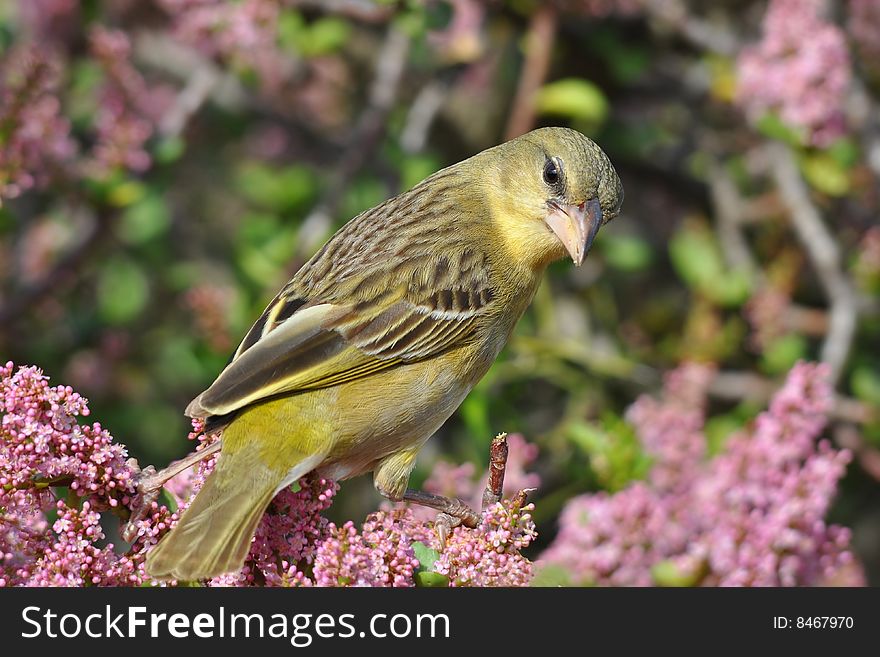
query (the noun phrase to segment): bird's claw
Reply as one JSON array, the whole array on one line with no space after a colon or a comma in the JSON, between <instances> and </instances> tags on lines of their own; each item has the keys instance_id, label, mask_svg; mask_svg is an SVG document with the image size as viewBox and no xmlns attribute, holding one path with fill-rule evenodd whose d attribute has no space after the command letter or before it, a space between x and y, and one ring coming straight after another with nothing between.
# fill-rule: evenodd
<instances>
[{"instance_id":1,"label":"bird's claw","mask_svg":"<svg viewBox=\"0 0 880 657\"><path fill-rule=\"evenodd\" d=\"M434 526L441 551L445 548L449 536L452 530L463 522L461 519L450 515L444 512L439 512L435 519Z\"/></svg>"}]
</instances>

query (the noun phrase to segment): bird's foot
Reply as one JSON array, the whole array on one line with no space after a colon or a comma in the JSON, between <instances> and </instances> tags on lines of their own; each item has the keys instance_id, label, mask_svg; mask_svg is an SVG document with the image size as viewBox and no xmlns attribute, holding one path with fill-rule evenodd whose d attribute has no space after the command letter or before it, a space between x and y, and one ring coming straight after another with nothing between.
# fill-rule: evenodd
<instances>
[{"instance_id":1,"label":"bird's foot","mask_svg":"<svg viewBox=\"0 0 880 657\"><path fill-rule=\"evenodd\" d=\"M136 494L131 506L131 514L121 533L123 539L130 543L137 537L137 523L145 517L158 497L165 483L181 472L210 456L221 448L221 441L217 440L204 448L194 452L180 460L172 462L169 466L159 472L151 465L139 470L136 459L130 459L128 465L137 472L136 481Z\"/></svg>"},{"instance_id":2,"label":"bird's foot","mask_svg":"<svg viewBox=\"0 0 880 657\"><path fill-rule=\"evenodd\" d=\"M460 525L473 529L477 527L481 520L481 513L478 513L462 501L411 489L407 489L403 496L403 500L438 510L434 525L441 549L445 547L448 538L454 528ZM490 445L489 476L482 498L482 512L501 500L502 496L508 449L506 434L502 433L495 437Z\"/></svg>"},{"instance_id":3,"label":"bird's foot","mask_svg":"<svg viewBox=\"0 0 880 657\"><path fill-rule=\"evenodd\" d=\"M454 527L461 525L471 528L476 528L479 524L481 516L464 502L458 499L445 497L407 488L403 496L403 500L431 508L436 509L438 514L435 520L435 527L441 546L445 546L449 534Z\"/></svg>"}]
</instances>

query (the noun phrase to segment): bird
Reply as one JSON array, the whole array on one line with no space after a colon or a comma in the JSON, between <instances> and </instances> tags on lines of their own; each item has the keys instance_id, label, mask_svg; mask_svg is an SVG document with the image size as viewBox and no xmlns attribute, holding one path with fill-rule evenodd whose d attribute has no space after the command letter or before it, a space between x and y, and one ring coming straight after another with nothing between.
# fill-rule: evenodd
<instances>
[{"instance_id":1,"label":"bird","mask_svg":"<svg viewBox=\"0 0 880 657\"><path fill-rule=\"evenodd\" d=\"M580 267L600 227L619 214L624 195L621 181L605 152L593 140L567 127L538 128L434 173L409 190L359 214L343 225L279 292L249 330L216 380L187 406L186 415L205 420L206 431L221 432L222 446L217 465L174 528L147 555L146 569L155 579L200 580L241 569L261 517L275 495L308 473L339 481L372 471L375 489L389 500L422 503L475 526L475 514L464 503L406 488L420 448L449 418L493 363L533 298L548 264L567 255Z\"/></svg>"}]
</instances>

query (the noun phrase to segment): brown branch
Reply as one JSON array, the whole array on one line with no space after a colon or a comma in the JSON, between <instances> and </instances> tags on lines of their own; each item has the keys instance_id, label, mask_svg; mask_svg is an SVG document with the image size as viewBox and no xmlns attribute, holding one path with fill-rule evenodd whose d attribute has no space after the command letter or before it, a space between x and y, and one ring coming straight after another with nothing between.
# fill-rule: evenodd
<instances>
[{"instance_id":1,"label":"brown branch","mask_svg":"<svg viewBox=\"0 0 880 657\"><path fill-rule=\"evenodd\" d=\"M557 9L551 3L543 3L534 13L525 39L526 47L525 58L517 90L513 102L513 108L505 130L505 139L509 140L529 131L535 123L535 96L548 74L554 45L558 19Z\"/></svg>"},{"instance_id":2,"label":"brown branch","mask_svg":"<svg viewBox=\"0 0 880 657\"><path fill-rule=\"evenodd\" d=\"M494 438L490 446L489 477L482 498L482 509L484 510L502 499L504 480L508 455L509 451L506 433L501 433Z\"/></svg>"}]
</instances>

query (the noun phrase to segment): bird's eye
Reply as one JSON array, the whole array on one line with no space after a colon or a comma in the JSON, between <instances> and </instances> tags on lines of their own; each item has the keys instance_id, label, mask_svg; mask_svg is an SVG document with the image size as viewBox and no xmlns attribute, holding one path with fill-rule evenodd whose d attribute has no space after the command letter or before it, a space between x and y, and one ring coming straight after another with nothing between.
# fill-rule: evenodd
<instances>
[{"instance_id":1,"label":"bird's eye","mask_svg":"<svg viewBox=\"0 0 880 657\"><path fill-rule=\"evenodd\" d=\"M548 159L545 165L543 173L543 179L548 185L555 186L560 180L560 170L555 161L551 159Z\"/></svg>"}]
</instances>

